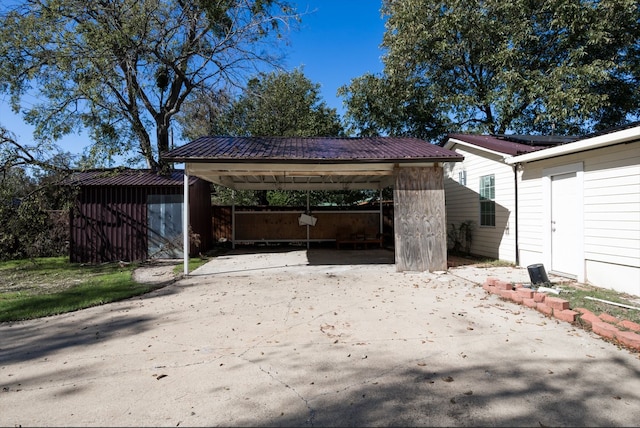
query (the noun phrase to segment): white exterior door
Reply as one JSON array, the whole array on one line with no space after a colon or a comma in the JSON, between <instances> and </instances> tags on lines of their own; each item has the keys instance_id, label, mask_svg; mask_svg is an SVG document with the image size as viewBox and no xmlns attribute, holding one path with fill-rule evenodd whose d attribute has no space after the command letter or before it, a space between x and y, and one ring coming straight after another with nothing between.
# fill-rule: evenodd
<instances>
[{"instance_id":1,"label":"white exterior door","mask_svg":"<svg viewBox=\"0 0 640 428\"><path fill-rule=\"evenodd\" d=\"M579 260L579 233L577 189L576 172L551 176L551 271L576 276L578 272Z\"/></svg>"}]
</instances>

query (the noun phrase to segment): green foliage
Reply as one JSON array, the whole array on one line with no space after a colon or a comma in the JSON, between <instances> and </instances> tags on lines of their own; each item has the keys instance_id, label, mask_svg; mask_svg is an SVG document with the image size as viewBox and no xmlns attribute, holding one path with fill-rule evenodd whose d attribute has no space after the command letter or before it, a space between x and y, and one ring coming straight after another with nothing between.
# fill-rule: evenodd
<instances>
[{"instance_id":1,"label":"green foliage","mask_svg":"<svg viewBox=\"0 0 640 428\"><path fill-rule=\"evenodd\" d=\"M108 162L116 155L127 155L133 151L152 168L165 168L159 154L169 149L169 130L174 117L196 88L240 85L245 68L260 64L271 66L279 64L279 57L269 53L269 48L280 41L289 24L298 20L287 0L206 1L150 0L86 1L81 0L34 0L0 11L0 91L10 94L15 111L25 109L25 119L34 126L37 139L56 139L86 127L94 143L85 154L89 160ZM19 103L26 93L36 96L41 102L25 107Z\"/></svg>"},{"instance_id":2,"label":"green foliage","mask_svg":"<svg viewBox=\"0 0 640 428\"><path fill-rule=\"evenodd\" d=\"M185 139L195 139L204 135L309 137L320 136L344 136L343 128L336 110L327 106L320 96L320 87L306 78L300 69L292 72L282 72L262 73L251 79L240 95L233 100L227 92L213 91L200 91L197 98L185 104L185 110L179 119L183 127ZM226 205L234 202L238 205L306 205L307 193L298 191L239 191L234 193L230 190L214 185L214 203ZM363 192L346 192L350 194L346 198L342 192L310 192L311 203L330 202L343 204L345 200L360 200Z\"/></svg>"},{"instance_id":3,"label":"green foliage","mask_svg":"<svg viewBox=\"0 0 640 428\"><path fill-rule=\"evenodd\" d=\"M38 180L27 175L23 169L14 168L5 171L3 176L0 180L0 223L3 231L0 235L0 260L4 260L28 257L46 257L66 254L69 230L68 221L68 202L72 196L68 190L57 185L57 180L53 177L45 177Z\"/></svg>"},{"instance_id":4,"label":"green foliage","mask_svg":"<svg viewBox=\"0 0 640 428\"><path fill-rule=\"evenodd\" d=\"M312 206L325 205L348 206L361 202L371 197L371 191L362 190L358 191L308 191L309 205ZM307 191L275 191L267 191L267 198L269 205L280 206L294 206L305 207L307 204Z\"/></svg>"},{"instance_id":5,"label":"green foliage","mask_svg":"<svg viewBox=\"0 0 640 428\"><path fill-rule=\"evenodd\" d=\"M364 75L340 90L346 98L348 121L362 133L383 132L419 132L423 128L421 135L440 135L445 132L516 133L539 133L572 134L621 124L640 115L640 71L638 56L640 33L640 8L635 0L531 0L469 2L465 0L440 1L434 0L384 0L382 11L388 18L383 42L385 67L383 76Z\"/></svg>"},{"instance_id":6,"label":"green foliage","mask_svg":"<svg viewBox=\"0 0 640 428\"><path fill-rule=\"evenodd\" d=\"M389 135L394 136L410 136L426 139L430 139L446 133L449 121L444 112L440 110L431 93L419 85L413 85L407 80L400 81L384 75L366 74L351 81L350 85L341 86L338 90L338 95L345 98L344 102L347 107L345 118L348 133L363 136Z\"/></svg>"},{"instance_id":7,"label":"green foliage","mask_svg":"<svg viewBox=\"0 0 640 428\"><path fill-rule=\"evenodd\" d=\"M292 72L282 72L262 73L251 79L238 97L232 100L225 92L201 91L198 97L185 104L185 113L178 118L184 129L183 138L194 139L204 135L259 136L306 137L323 136L337 136L344 135L338 114L334 108L328 108L320 96L320 86L307 79L300 69Z\"/></svg>"}]
</instances>

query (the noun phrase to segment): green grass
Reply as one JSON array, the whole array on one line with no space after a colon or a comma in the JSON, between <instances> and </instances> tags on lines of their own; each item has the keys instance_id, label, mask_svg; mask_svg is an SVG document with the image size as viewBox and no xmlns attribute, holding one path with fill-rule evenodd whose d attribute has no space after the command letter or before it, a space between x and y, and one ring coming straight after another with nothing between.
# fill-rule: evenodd
<instances>
[{"instance_id":1,"label":"green grass","mask_svg":"<svg viewBox=\"0 0 640 428\"><path fill-rule=\"evenodd\" d=\"M199 257L197 258L190 258L188 264L188 271L191 272L201 266L207 263L210 260L207 258ZM184 263L175 266L173 270L174 274L178 275L184 273Z\"/></svg>"},{"instance_id":2,"label":"green grass","mask_svg":"<svg viewBox=\"0 0 640 428\"><path fill-rule=\"evenodd\" d=\"M621 320L628 320L640 324L640 310L626 308L611 304L592 300L586 297L590 297L622 304L633 307L640 308L640 303L636 297L623 293L608 289L571 283L559 283L554 286L562 291L557 297L569 301L570 308L584 308L598 315L605 313L620 319Z\"/></svg>"},{"instance_id":3,"label":"green grass","mask_svg":"<svg viewBox=\"0 0 640 428\"><path fill-rule=\"evenodd\" d=\"M116 263L93 265L71 264L65 257L10 261L0 263L0 322L31 319L64 313L120 300L143 294L157 287L152 285L136 283L132 278L132 271L140 265L134 264L120 265Z\"/></svg>"}]
</instances>

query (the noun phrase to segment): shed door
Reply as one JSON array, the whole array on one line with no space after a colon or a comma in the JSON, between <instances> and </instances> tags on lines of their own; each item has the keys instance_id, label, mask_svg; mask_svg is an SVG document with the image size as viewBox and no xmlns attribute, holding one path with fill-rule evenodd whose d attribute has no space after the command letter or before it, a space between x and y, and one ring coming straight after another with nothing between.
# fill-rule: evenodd
<instances>
[{"instance_id":1,"label":"shed door","mask_svg":"<svg viewBox=\"0 0 640 428\"><path fill-rule=\"evenodd\" d=\"M149 195L147 201L148 246L148 258L183 258L183 252L182 232L183 226L183 196L180 194L172 195Z\"/></svg>"},{"instance_id":2,"label":"shed door","mask_svg":"<svg viewBox=\"0 0 640 428\"><path fill-rule=\"evenodd\" d=\"M576 173L568 173L551 176L551 271L572 275L577 275L579 261L577 208L576 179Z\"/></svg>"}]
</instances>

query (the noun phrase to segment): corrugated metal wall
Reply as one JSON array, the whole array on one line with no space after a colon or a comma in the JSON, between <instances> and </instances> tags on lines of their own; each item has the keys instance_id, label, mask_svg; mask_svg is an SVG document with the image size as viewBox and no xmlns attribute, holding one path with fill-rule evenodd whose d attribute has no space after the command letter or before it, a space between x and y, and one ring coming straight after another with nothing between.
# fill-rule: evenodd
<instances>
[{"instance_id":1,"label":"corrugated metal wall","mask_svg":"<svg viewBox=\"0 0 640 428\"><path fill-rule=\"evenodd\" d=\"M142 261L148 259L147 222L147 195L182 194L183 189L179 186L84 186L80 188L76 206L71 212L70 250L70 261L76 263L96 263L118 261ZM204 253L211 245L211 215L209 183L198 179L190 188L190 222L193 232L198 233L201 241L199 247L191 246L190 254Z\"/></svg>"}]
</instances>

